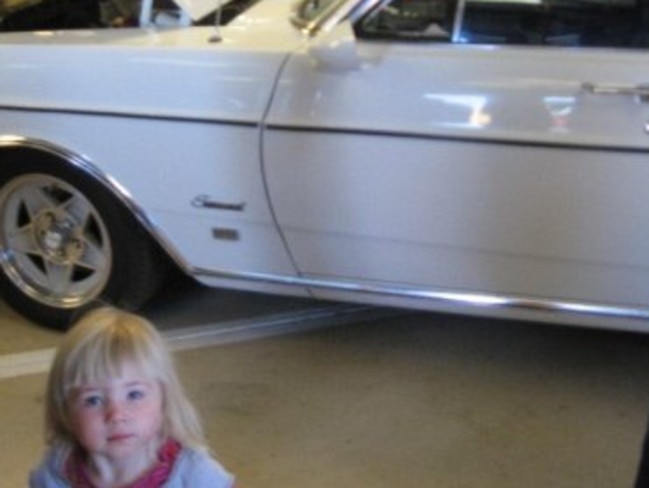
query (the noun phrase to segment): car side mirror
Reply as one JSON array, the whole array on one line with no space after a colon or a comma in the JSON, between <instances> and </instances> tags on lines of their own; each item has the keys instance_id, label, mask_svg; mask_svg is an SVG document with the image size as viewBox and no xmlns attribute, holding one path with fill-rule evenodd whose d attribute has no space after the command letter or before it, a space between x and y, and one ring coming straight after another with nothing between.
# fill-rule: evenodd
<instances>
[{"instance_id":1,"label":"car side mirror","mask_svg":"<svg viewBox=\"0 0 649 488\"><path fill-rule=\"evenodd\" d=\"M317 67L333 71L350 71L359 68L361 63L357 51L356 39L351 22L345 21L337 25L329 31L318 35L312 40L308 47L309 56L315 61Z\"/></svg>"}]
</instances>

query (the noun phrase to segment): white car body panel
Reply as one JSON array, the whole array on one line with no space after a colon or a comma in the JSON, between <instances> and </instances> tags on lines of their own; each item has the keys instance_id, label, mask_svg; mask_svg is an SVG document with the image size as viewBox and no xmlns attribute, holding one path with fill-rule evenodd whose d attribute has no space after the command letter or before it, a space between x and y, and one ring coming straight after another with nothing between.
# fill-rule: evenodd
<instances>
[{"instance_id":1,"label":"white car body panel","mask_svg":"<svg viewBox=\"0 0 649 488\"><path fill-rule=\"evenodd\" d=\"M629 305L645 304L648 296L649 256L640 244L649 238L649 203L643 198L649 175L644 149L649 148L649 137L642 131L649 114L648 107L629 96L598 96L584 93L581 84L590 81L626 84L649 80L648 55L631 53L612 56L609 50L551 52L540 49L506 47L496 50L474 47L362 42L357 43L361 66L357 71L339 73L315 69L307 54L293 56L283 73L269 118L266 139L266 169L275 210L299 269L309 275L467 290L482 290L551 298L559 296L595 302L611 300ZM395 143L400 137L410 138L407 143ZM647 69L628 69L645 64ZM390 118L385 117L388 102Z\"/></svg>"},{"instance_id":2,"label":"white car body panel","mask_svg":"<svg viewBox=\"0 0 649 488\"><path fill-rule=\"evenodd\" d=\"M240 44L235 40L219 43L208 42L214 30L206 27L164 32L133 30L52 33L54 38L23 35L9 35L4 46L0 35L0 60L3 64L3 75L0 79L0 106L34 109L76 111L236 122L259 123L270 98L276 74L290 46L280 41L277 46L270 45L267 50L254 49L246 43ZM47 49L42 48L48 42L64 42ZM14 37L16 44L9 44Z\"/></svg>"},{"instance_id":3,"label":"white car body panel","mask_svg":"<svg viewBox=\"0 0 649 488\"><path fill-rule=\"evenodd\" d=\"M340 71L316 69L307 52L294 55L284 71L268 122L310 128L359 130L439 137L443 136L524 143L531 142L649 149L649 139L644 132L644 124L649 114L649 107L631 96L600 96L589 94L582 89L582 83L639 84L649 80L649 55L643 51L618 51L610 49L561 49L507 46L489 47L482 46L369 41L357 40L356 49L360 64L357 70ZM385 115L385 103L389 104L389 117ZM341 104L342 97L351 102Z\"/></svg>"},{"instance_id":4,"label":"white car body panel","mask_svg":"<svg viewBox=\"0 0 649 488\"><path fill-rule=\"evenodd\" d=\"M259 172L258 135L259 129L255 127L226 127L194 122L177 122L105 117L88 119L88 115L68 114L48 114L40 116L37 124L29 113L1 112L0 122L11 118L14 128L24 127L22 132L37 140L52 139L82 155L92 155L91 161L106 170L145 211L158 230L187 261L186 266L213 269L234 269L291 275L295 272L271 215ZM214 200L235 204L245 203L245 212L207 209L193 206L192 201L202 194ZM239 236L238 240L215 240L212 234L217 229L236 230ZM100 138L97 134L111 132L115 139ZM143 164L151 164L151 169L143 175Z\"/></svg>"}]
</instances>

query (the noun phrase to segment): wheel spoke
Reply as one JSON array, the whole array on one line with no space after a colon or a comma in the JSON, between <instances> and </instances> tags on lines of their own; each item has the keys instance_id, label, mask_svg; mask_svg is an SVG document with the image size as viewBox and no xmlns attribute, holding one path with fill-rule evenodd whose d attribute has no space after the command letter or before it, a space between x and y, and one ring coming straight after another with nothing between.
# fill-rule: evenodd
<instances>
[{"instance_id":1,"label":"wheel spoke","mask_svg":"<svg viewBox=\"0 0 649 488\"><path fill-rule=\"evenodd\" d=\"M6 248L10 249L14 252L29 254L40 254L40 251L33 237L33 229L31 224L18 229L17 229L6 236Z\"/></svg>"},{"instance_id":2,"label":"wheel spoke","mask_svg":"<svg viewBox=\"0 0 649 488\"><path fill-rule=\"evenodd\" d=\"M30 218L36 215L37 213L45 208L51 208L56 206L50 197L46 193L41 186L32 185L30 186L25 186L20 189L20 200L25 206L29 214Z\"/></svg>"},{"instance_id":3,"label":"wheel spoke","mask_svg":"<svg viewBox=\"0 0 649 488\"><path fill-rule=\"evenodd\" d=\"M56 295L62 296L69 291L72 285L72 280L73 266L57 264L51 261L45 261L46 273L48 284L48 288Z\"/></svg>"},{"instance_id":4,"label":"wheel spoke","mask_svg":"<svg viewBox=\"0 0 649 488\"><path fill-rule=\"evenodd\" d=\"M72 198L65 202L61 207L68 215L72 217L79 226L83 227L90 218L91 216L91 209L86 199L76 193Z\"/></svg>"},{"instance_id":5,"label":"wheel spoke","mask_svg":"<svg viewBox=\"0 0 649 488\"><path fill-rule=\"evenodd\" d=\"M93 240L89 239L84 239L84 252L76 264L79 266L96 271L102 271L107 265L107 257L103 248L95 244Z\"/></svg>"}]
</instances>

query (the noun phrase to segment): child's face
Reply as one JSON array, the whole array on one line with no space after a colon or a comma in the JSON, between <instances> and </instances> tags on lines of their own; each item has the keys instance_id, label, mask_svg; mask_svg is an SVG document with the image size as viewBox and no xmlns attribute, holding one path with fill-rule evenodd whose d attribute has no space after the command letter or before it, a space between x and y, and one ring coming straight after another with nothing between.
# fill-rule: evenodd
<instances>
[{"instance_id":1,"label":"child's face","mask_svg":"<svg viewBox=\"0 0 649 488\"><path fill-rule=\"evenodd\" d=\"M162 416L162 392L158 381L140 375L134 367L127 365L123 368L122 376L93 384L87 384L73 390L68 403L73 428L76 438L90 456L99 456L115 461L123 460L143 455L154 455L161 441L160 436L163 421Z\"/></svg>"}]
</instances>

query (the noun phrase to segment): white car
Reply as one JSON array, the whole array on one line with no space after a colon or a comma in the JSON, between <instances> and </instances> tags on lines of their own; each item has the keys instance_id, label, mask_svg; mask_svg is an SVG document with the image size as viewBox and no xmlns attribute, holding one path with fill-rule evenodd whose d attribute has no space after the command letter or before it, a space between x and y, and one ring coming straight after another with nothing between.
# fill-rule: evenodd
<instances>
[{"instance_id":1,"label":"white car","mask_svg":"<svg viewBox=\"0 0 649 488\"><path fill-rule=\"evenodd\" d=\"M643 0L260 0L224 26L162 29L114 29L0 34L0 264L7 303L35 321L64 327L75 312L97 299L137 308L153 294L169 262L207 285L300 296L649 332L649 85L649 8Z\"/></svg>"}]
</instances>

